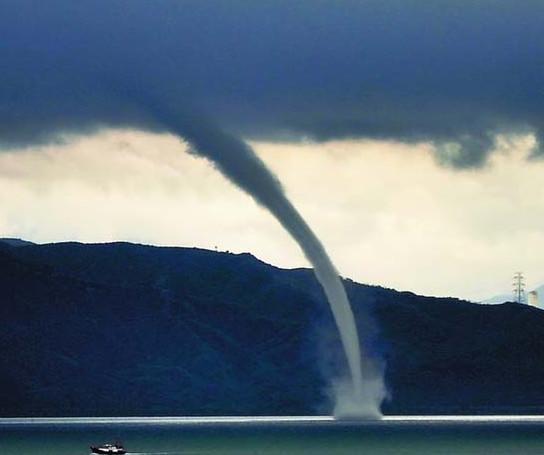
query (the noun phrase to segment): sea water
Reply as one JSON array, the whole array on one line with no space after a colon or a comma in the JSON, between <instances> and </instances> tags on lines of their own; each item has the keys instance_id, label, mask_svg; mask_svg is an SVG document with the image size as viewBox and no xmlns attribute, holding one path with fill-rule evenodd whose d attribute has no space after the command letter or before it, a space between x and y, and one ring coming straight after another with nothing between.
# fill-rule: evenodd
<instances>
[{"instance_id":1,"label":"sea water","mask_svg":"<svg viewBox=\"0 0 544 455\"><path fill-rule=\"evenodd\" d=\"M122 440L129 454L148 455L170 455L195 454L233 455L364 454L424 455L429 454L482 454L489 455L512 454L544 454L544 416L502 416L469 417L388 417L380 421L336 421L329 417L147 418L85 418L37 419L0 419L0 455L86 455L90 453L89 445Z\"/></svg>"}]
</instances>

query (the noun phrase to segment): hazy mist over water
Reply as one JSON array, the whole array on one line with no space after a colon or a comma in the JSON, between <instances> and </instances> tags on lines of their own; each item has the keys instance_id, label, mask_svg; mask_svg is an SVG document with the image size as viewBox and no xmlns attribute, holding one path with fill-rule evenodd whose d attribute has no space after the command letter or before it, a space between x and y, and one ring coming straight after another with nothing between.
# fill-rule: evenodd
<instances>
[{"instance_id":1,"label":"hazy mist over water","mask_svg":"<svg viewBox=\"0 0 544 455\"><path fill-rule=\"evenodd\" d=\"M209 454L221 455L252 454L383 454L535 454L544 451L544 419L540 417L518 417L497 419L493 417L434 420L396 418L370 422L340 422L325 417L305 420L294 418L260 420L248 418L243 422L226 419L138 419L134 420L102 419L89 423L82 419L64 419L36 424L21 423L14 420L8 424L0 421L0 454L5 455L83 455L89 453L88 445L121 439L129 453L142 455Z\"/></svg>"}]
</instances>

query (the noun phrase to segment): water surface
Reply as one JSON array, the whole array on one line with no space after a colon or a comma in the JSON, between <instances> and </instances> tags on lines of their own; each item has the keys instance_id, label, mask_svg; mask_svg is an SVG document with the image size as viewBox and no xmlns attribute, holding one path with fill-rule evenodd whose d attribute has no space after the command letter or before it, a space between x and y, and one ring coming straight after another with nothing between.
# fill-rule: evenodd
<instances>
[{"instance_id":1,"label":"water surface","mask_svg":"<svg viewBox=\"0 0 544 455\"><path fill-rule=\"evenodd\" d=\"M487 455L518 454L544 454L544 418L537 416L507 417L494 416L490 417L390 417L380 421L354 422L339 422L327 417L208 418L160 418L0 419L0 455L85 455L90 453L89 445L121 439L131 454L178 455L187 454L241 455L260 454L265 455L332 454L384 454L413 455L438 454L483 454Z\"/></svg>"}]
</instances>

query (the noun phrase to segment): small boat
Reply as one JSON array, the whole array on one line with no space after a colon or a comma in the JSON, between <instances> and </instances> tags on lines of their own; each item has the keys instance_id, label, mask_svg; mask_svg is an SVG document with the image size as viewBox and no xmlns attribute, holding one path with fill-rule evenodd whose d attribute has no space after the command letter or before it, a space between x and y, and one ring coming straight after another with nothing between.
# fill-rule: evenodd
<instances>
[{"instance_id":1,"label":"small boat","mask_svg":"<svg viewBox=\"0 0 544 455\"><path fill-rule=\"evenodd\" d=\"M118 442L113 443L115 444L104 444L100 446L90 446L91 452L95 454L110 455L114 454L117 455L122 455L126 454L126 451L122 444Z\"/></svg>"}]
</instances>

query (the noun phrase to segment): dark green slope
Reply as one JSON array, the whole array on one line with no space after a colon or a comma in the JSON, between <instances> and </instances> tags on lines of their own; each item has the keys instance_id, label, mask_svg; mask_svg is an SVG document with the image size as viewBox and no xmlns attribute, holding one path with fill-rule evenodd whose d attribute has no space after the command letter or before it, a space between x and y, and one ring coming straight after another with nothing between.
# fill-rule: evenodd
<instances>
[{"instance_id":1,"label":"dark green slope","mask_svg":"<svg viewBox=\"0 0 544 455\"><path fill-rule=\"evenodd\" d=\"M344 371L343 357L328 307L310 270L282 270L263 263L248 254L237 255L190 248L161 248L123 243L92 245L68 243L44 245L0 245L0 412L2 416L51 415L277 415L327 413L332 409L327 390L329 378ZM383 410L393 413L457 413L544 412L544 395L539 384L544 372L544 312L521 305L482 306L453 299L435 299L347 281L346 286L360 326L364 311L374 315L380 332L365 335L374 352L383 356L391 398Z\"/></svg>"}]
</instances>

